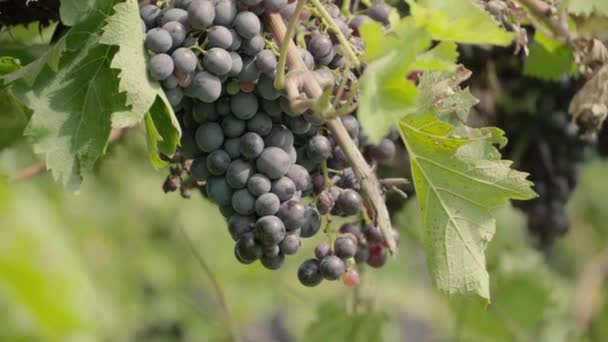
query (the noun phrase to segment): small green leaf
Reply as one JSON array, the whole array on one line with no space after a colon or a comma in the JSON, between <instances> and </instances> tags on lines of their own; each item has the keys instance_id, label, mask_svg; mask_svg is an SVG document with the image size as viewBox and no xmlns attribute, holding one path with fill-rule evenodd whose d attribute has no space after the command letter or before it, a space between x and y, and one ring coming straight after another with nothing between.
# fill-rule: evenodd
<instances>
[{"instance_id":1,"label":"small green leaf","mask_svg":"<svg viewBox=\"0 0 608 342\"><path fill-rule=\"evenodd\" d=\"M558 80L565 74L572 70L574 59L573 55L570 49L564 45L543 35L539 30L535 34L535 41L530 47L530 53L526 60L523 71L524 75L551 80Z\"/></svg>"},{"instance_id":2,"label":"small green leaf","mask_svg":"<svg viewBox=\"0 0 608 342\"><path fill-rule=\"evenodd\" d=\"M317 316L317 320L312 323L308 328L303 341L312 342L323 342L327 341L338 342L366 342L370 341L379 342L383 341L382 334L382 329L386 319L384 315L376 313L362 313L350 314L343 308L334 303L329 302L322 305Z\"/></svg>"},{"instance_id":3,"label":"small green leaf","mask_svg":"<svg viewBox=\"0 0 608 342\"><path fill-rule=\"evenodd\" d=\"M148 151L149 159L153 166L157 169L159 169L167 165L168 163L160 158L159 145L163 140L155 126L154 122L149 112L145 116L146 140L148 147Z\"/></svg>"},{"instance_id":4,"label":"small green leaf","mask_svg":"<svg viewBox=\"0 0 608 342\"><path fill-rule=\"evenodd\" d=\"M419 55L416 60L412 68L419 70L454 70L456 66L456 62L458 58L457 44L453 42L441 42L431 49Z\"/></svg>"},{"instance_id":5,"label":"small green leaf","mask_svg":"<svg viewBox=\"0 0 608 342\"><path fill-rule=\"evenodd\" d=\"M21 68L21 64L19 59L13 57L7 56L4 56L0 57L0 76L2 76L13 72Z\"/></svg>"},{"instance_id":6,"label":"small green leaf","mask_svg":"<svg viewBox=\"0 0 608 342\"><path fill-rule=\"evenodd\" d=\"M443 41L451 41L463 43L478 44L490 44L504 46L509 45L513 39L514 35L498 27L496 23L492 20L489 14L470 0L421 0L417 1L411 0L407 0L411 11L412 15L418 24L426 28L431 36L435 39Z\"/></svg>"},{"instance_id":7,"label":"small green leaf","mask_svg":"<svg viewBox=\"0 0 608 342\"><path fill-rule=\"evenodd\" d=\"M61 22L65 25L72 26L79 22L86 17L88 13L95 8L103 7L105 0L61 0L60 12Z\"/></svg>"},{"instance_id":8,"label":"small green leaf","mask_svg":"<svg viewBox=\"0 0 608 342\"><path fill-rule=\"evenodd\" d=\"M421 113L424 112L435 111L438 117L453 124L458 124L466 121L472 107L478 103L478 100L473 96L468 88L462 89L458 84L454 84L457 72L469 72L461 68L455 71L428 71L424 73L420 79L418 87L419 92L417 112Z\"/></svg>"},{"instance_id":9,"label":"small green leaf","mask_svg":"<svg viewBox=\"0 0 608 342\"><path fill-rule=\"evenodd\" d=\"M608 1L604 0L570 0L568 3L568 11L573 14L577 15L588 16L595 12L599 14L608 15Z\"/></svg>"},{"instance_id":10,"label":"small green leaf","mask_svg":"<svg viewBox=\"0 0 608 342\"><path fill-rule=\"evenodd\" d=\"M382 56L387 52L388 48L385 35L383 31L383 26L379 23L373 21L369 21L360 26L360 35L363 40L365 44L365 59L368 63Z\"/></svg>"},{"instance_id":11,"label":"small green leaf","mask_svg":"<svg viewBox=\"0 0 608 342\"><path fill-rule=\"evenodd\" d=\"M525 179L527 174L510 169L511 161L500 160L500 154L492 144L506 144L503 132L496 128L472 129L469 136L455 136L453 126L439 120L432 114L406 116L400 122L399 128L410 158L412 173L421 215L427 258L433 282L440 290L450 294L477 295L489 300L490 292L484 250L494 234L495 220L491 213L493 209L506 203L508 199L530 199L536 195L531 189L532 183Z\"/></svg>"},{"instance_id":12,"label":"small green leaf","mask_svg":"<svg viewBox=\"0 0 608 342\"><path fill-rule=\"evenodd\" d=\"M60 61L66 47L66 35L57 42L52 48L48 49L44 55L20 69L3 77L4 84L8 84L22 79L31 87L47 65L52 71L57 72L58 70Z\"/></svg>"},{"instance_id":13,"label":"small green leaf","mask_svg":"<svg viewBox=\"0 0 608 342\"><path fill-rule=\"evenodd\" d=\"M394 48L387 50L382 57L369 63L360 81L361 90L358 114L359 119L365 128L371 143L377 143L388 131L390 126L413 109L418 91L413 83L407 79L407 75L411 70L418 53L425 50L431 42L427 34L409 18L402 21L396 29L398 33L398 41Z\"/></svg>"},{"instance_id":14,"label":"small green leaf","mask_svg":"<svg viewBox=\"0 0 608 342\"><path fill-rule=\"evenodd\" d=\"M23 136L23 132L32 113L18 101L8 89L0 88L0 132L4 132L0 136L0 150L9 146Z\"/></svg>"},{"instance_id":15,"label":"small green leaf","mask_svg":"<svg viewBox=\"0 0 608 342\"><path fill-rule=\"evenodd\" d=\"M180 142L180 131L174 128L180 126L173 112L169 110L162 99L158 96L157 98L147 115L151 118L157 133L160 136L161 140L156 139L158 146L158 151L166 155L173 155Z\"/></svg>"},{"instance_id":16,"label":"small green leaf","mask_svg":"<svg viewBox=\"0 0 608 342\"><path fill-rule=\"evenodd\" d=\"M86 18L71 28L63 39L65 43L65 51L62 56L56 73L48 68L42 68L31 87L19 81L13 84L13 93L27 106L32 109L34 113L25 133L33 138L35 151L43 155L56 180L73 190L79 187L82 177L82 172L89 170L105 150L111 129L111 117L114 113L126 111L125 96L119 93L117 72L110 68L110 61L118 48L99 44L100 32L112 8L112 1L106 0L105 7L100 6ZM44 57L45 65L49 59Z\"/></svg>"}]
</instances>

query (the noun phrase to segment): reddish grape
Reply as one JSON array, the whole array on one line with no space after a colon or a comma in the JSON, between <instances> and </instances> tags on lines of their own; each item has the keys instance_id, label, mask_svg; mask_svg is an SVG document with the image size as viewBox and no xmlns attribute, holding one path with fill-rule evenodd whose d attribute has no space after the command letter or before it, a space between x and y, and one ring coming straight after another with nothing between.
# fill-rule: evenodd
<instances>
[{"instance_id":1,"label":"reddish grape","mask_svg":"<svg viewBox=\"0 0 608 342\"><path fill-rule=\"evenodd\" d=\"M349 268L342 276L342 282L349 288L355 288L359 286L360 284L360 276L359 272L355 269L353 268Z\"/></svg>"},{"instance_id":2,"label":"reddish grape","mask_svg":"<svg viewBox=\"0 0 608 342\"><path fill-rule=\"evenodd\" d=\"M385 264L387 257L386 249L380 244L376 244L369 247L369 256L367 260L367 264L372 267L376 268L380 268L381 267Z\"/></svg>"}]
</instances>

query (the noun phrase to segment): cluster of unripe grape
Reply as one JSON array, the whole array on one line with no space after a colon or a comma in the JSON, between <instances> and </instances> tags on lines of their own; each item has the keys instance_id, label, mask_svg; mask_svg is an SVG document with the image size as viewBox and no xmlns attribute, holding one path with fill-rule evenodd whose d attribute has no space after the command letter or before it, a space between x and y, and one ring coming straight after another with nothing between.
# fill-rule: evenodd
<instances>
[{"instance_id":1,"label":"cluster of unripe grape","mask_svg":"<svg viewBox=\"0 0 608 342\"><path fill-rule=\"evenodd\" d=\"M283 265L286 255L296 254L305 238L312 237L321 230L322 216L363 217L369 221L366 204L359 192L359 183L343 152L318 115L309 107L295 106L286 94L274 88L280 45L266 33L260 15L265 12L280 13L285 21L291 20L296 3L285 0L177 0L170 3L151 4L141 8L142 28L146 32L145 45L151 56L148 71L151 78L160 82L170 103L177 114L183 132L180 150L181 167L174 167L165 184L165 190L175 190L182 184L190 184L219 206L235 244L234 255L240 263L249 264L259 260L267 269L278 269ZM350 228L336 239L331 247L327 244L317 245L315 258L301 264L298 274L301 283L307 286L317 285L322 279L335 280L343 276L346 284L353 287L358 281L358 274L352 265L365 262L374 267L383 266L387 254L381 231L370 223L362 230ZM298 47L301 58L323 88L336 89L345 75L344 60L334 35L320 31L316 20L308 14L299 16L299 30L304 33L304 39ZM394 158L395 144L390 135L377 146L368 144L354 112L340 118L349 134L372 164ZM326 6L336 25L355 48L361 49L362 43L358 35L359 25L371 18L387 24L390 6L379 3L369 8L370 17L359 15L349 20L333 5ZM184 173L189 181L181 181Z\"/></svg>"}]
</instances>

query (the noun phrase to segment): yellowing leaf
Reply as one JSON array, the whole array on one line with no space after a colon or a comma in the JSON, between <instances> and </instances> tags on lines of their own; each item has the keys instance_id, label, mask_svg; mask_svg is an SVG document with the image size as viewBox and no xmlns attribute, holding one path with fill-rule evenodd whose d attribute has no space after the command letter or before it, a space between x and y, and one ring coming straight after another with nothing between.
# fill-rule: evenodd
<instances>
[{"instance_id":1,"label":"yellowing leaf","mask_svg":"<svg viewBox=\"0 0 608 342\"><path fill-rule=\"evenodd\" d=\"M421 0L417 1L411 0L407 0L411 10L412 15L418 24L426 28L431 36L435 39L445 41L450 41L474 44L490 44L504 46L509 45L513 39L514 35L498 27L496 23L491 19L490 15L481 8L474 4L472 0Z\"/></svg>"},{"instance_id":2,"label":"yellowing leaf","mask_svg":"<svg viewBox=\"0 0 608 342\"><path fill-rule=\"evenodd\" d=\"M527 174L510 169L511 161L500 160L500 155L493 144L506 144L503 132L495 128L473 130L469 137L456 136L450 124L440 121L432 114L406 116L400 122L399 128L410 157L413 178L421 214L426 253L433 283L441 290L449 294L478 295L490 300L489 276L486 270L485 248L495 232L495 220L491 213L493 209L505 203L509 198L522 200L532 198L536 195L530 188L532 183L525 179Z\"/></svg>"}]
</instances>

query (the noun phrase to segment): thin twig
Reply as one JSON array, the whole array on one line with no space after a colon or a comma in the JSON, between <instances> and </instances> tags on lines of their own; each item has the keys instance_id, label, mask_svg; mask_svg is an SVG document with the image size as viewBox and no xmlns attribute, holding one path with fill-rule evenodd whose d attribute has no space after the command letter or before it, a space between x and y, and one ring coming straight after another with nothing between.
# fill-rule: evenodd
<instances>
[{"instance_id":1,"label":"thin twig","mask_svg":"<svg viewBox=\"0 0 608 342\"><path fill-rule=\"evenodd\" d=\"M30 166L20 171L15 174L9 179L9 183L13 183L30 179L40 175L44 173L48 170L47 166L45 162L41 162ZM128 128L116 128L111 131L108 143L112 143L121 138L126 132Z\"/></svg>"},{"instance_id":2,"label":"thin twig","mask_svg":"<svg viewBox=\"0 0 608 342\"><path fill-rule=\"evenodd\" d=\"M224 294L220 285L213 273L206 262L202 256L197 250L194 245L192 241L185 230L180 225L179 229L191 252L211 282L217 297L218 302L222 308L225 318L232 341L238 342L240 339L237 331L231 316Z\"/></svg>"},{"instance_id":3,"label":"thin twig","mask_svg":"<svg viewBox=\"0 0 608 342\"><path fill-rule=\"evenodd\" d=\"M335 140L340 146L344 152L347 159L361 182L361 188L370 201L376 213L377 223L385 238L390 252L392 253L396 252L396 244L393 236L389 213L384 200L381 185L363 156L355 144L350 137L344 126L339 118L334 118L327 121L327 126ZM286 61L288 66L292 69L301 69L305 70L303 76L303 90L311 99L318 99L324 92L314 77L306 67L293 41L289 39L286 51ZM264 18L276 40L281 42L285 38L286 28L280 15L275 13L265 13Z\"/></svg>"},{"instance_id":4,"label":"thin twig","mask_svg":"<svg viewBox=\"0 0 608 342\"><path fill-rule=\"evenodd\" d=\"M517 0L522 4L529 9L532 14L540 19L551 30L554 35L559 37L565 41L572 50L578 51L579 47L576 43L577 35L568 28L567 20L563 20L563 16L556 16L551 5L540 0Z\"/></svg>"},{"instance_id":5,"label":"thin twig","mask_svg":"<svg viewBox=\"0 0 608 342\"><path fill-rule=\"evenodd\" d=\"M292 41L291 38L299 21L299 16L306 3L306 0L298 0L295 11L294 12L288 23L288 26L284 35L281 40L280 38L275 36L275 40L279 41L281 42L280 53L277 69L277 73L275 78L274 87L279 90L282 90L285 84L284 78L285 76L285 67L288 47Z\"/></svg>"}]
</instances>

